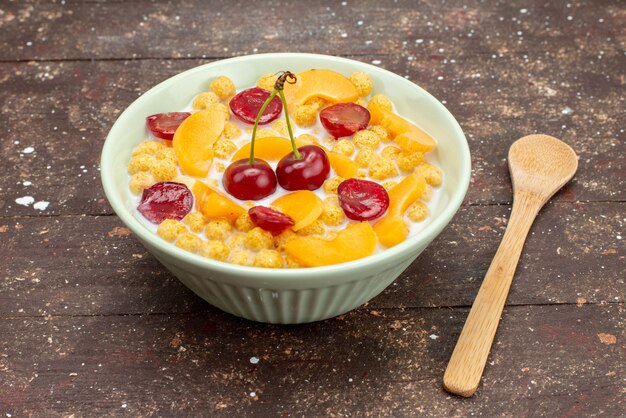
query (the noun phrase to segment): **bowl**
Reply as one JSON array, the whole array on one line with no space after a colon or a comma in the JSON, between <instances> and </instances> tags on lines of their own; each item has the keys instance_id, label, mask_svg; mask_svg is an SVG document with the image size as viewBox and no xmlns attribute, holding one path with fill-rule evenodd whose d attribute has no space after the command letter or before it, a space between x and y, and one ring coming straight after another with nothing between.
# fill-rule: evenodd
<instances>
[{"instance_id":1,"label":"bowl","mask_svg":"<svg viewBox=\"0 0 626 418\"><path fill-rule=\"evenodd\" d=\"M236 316L267 323L305 323L337 316L358 307L380 293L398 277L445 227L459 208L467 190L470 177L470 154L468 144L460 126L448 110L430 94L405 78L375 66L344 58L313 54L293 53L272 53L245 56L222 60L190 69L155 86L132 103L120 116L111 129L104 144L101 160L101 176L105 193L112 207L121 220L153 255L184 284L209 303ZM289 269L267 269L241 266L209 259L183 250L162 239L147 228L135 217L127 191L129 179L127 169L133 148L145 139L145 117L152 114L183 109L200 91L207 91L210 80L220 75L228 75L239 89L253 85L261 75L282 70L298 72L313 68L329 68L349 76L353 71L365 71L370 75L374 86L373 93L383 92L392 99L399 113L416 123L432 135L439 144L435 152L444 175L441 194L423 230L394 247L365 258L346 263L322 267Z\"/></svg>"}]
</instances>

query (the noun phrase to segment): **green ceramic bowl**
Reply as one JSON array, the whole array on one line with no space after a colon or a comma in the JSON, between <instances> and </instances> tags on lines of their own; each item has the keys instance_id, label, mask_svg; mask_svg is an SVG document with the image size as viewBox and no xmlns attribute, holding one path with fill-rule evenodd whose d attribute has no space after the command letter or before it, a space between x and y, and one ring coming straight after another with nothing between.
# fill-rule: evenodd
<instances>
[{"instance_id":1,"label":"green ceramic bowl","mask_svg":"<svg viewBox=\"0 0 626 418\"><path fill-rule=\"evenodd\" d=\"M323 55L292 53L275 53L246 56L223 60L197 67L170 78L143 94L123 112L112 128L104 144L101 161L101 177L106 195L111 205L122 221L154 256L183 283L212 305L240 317L267 323L303 323L325 319L350 311L371 299L393 282L446 226L460 206L468 187L470 176L470 153L466 139L458 123L446 108L426 91L404 78L375 66L347 59ZM313 68L327 68L348 75L355 71L366 71L374 82L374 93L381 92L390 97L400 113L417 123L437 140L438 146L435 152L445 176L440 198L431 210L431 214L424 229L401 244L369 257L346 263L324 267L295 269L267 269L240 266L208 259L185 251L165 241L149 230L135 217L127 191L129 179L127 168L133 148L145 138L145 117L152 114L177 110L186 106L197 93L207 91L210 80L219 75L228 75L237 86L253 85L261 75L279 70L302 71Z\"/></svg>"}]
</instances>

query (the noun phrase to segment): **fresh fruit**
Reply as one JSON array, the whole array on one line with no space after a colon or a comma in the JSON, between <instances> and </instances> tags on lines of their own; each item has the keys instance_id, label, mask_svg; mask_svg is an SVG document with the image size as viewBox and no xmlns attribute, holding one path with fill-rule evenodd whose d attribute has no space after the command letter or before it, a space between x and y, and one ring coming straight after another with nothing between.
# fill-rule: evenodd
<instances>
[{"instance_id":1,"label":"fresh fruit","mask_svg":"<svg viewBox=\"0 0 626 418\"><path fill-rule=\"evenodd\" d=\"M256 206L249 209L248 213L253 223L259 227L274 234L279 234L288 228L293 226L295 223L292 218L280 212L270 208L261 206Z\"/></svg>"},{"instance_id":2,"label":"fresh fruit","mask_svg":"<svg viewBox=\"0 0 626 418\"><path fill-rule=\"evenodd\" d=\"M147 117L146 120L148 128L155 137L168 140L172 140L177 129L184 120L192 114L188 112L171 112L167 113L155 114Z\"/></svg>"},{"instance_id":3,"label":"fresh fruit","mask_svg":"<svg viewBox=\"0 0 626 418\"><path fill-rule=\"evenodd\" d=\"M260 110L264 103L269 97L271 93L263 88L255 87L240 92L232 98L229 104L231 110L236 117L245 123L254 124ZM275 95L271 100L261 116L258 123L261 125L269 123L278 118L283 108L280 98Z\"/></svg>"},{"instance_id":4,"label":"fresh fruit","mask_svg":"<svg viewBox=\"0 0 626 418\"><path fill-rule=\"evenodd\" d=\"M350 225L338 232L335 238L330 240L315 236L299 237L289 241L285 245L285 250L287 254L297 260L302 266L311 267L324 266L346 262L362 258L370 255L374 253L376 246L376 235L368 222L361 222L361 223Z\"/></svg>"},{"instance_id":5,"label":"fresh fruit","mask_svg":"<svg viewBox=\"0 0 626 418\"><path fill-rule=\"evenodd\" d=\"M372 181L353 178L343 181L339 186L337 191L340 205L348 218L360 221L370 221L382 216L389 206L389 196L386 190L380 185Z\"/></svg>"},{"instance_id":6,"label":"fresh fruit","mask_svg":"<svg viewBox=\"0 0 626 418\"><path fill-rule=\"evenodd\" d=\"M294 221L293 230L297 231L307 226L316 220L321 214L323 210L323 203L319 197L313 192L306 190L300 190L285 195L275 200L271 205L288 216Z\"/></svg>"},{"instance_id":7,"label":"fresh fruit","mask_svg":"<svg viewBox=\"0 0 626 418\"><path fill-rule=\"evenodd\" d=\"M277 184L276 176L270 165L262 159L254 159L252 164L248 158L244 158L230 164L226 169L221 180L226 191L233 196L241 200L259 200L271 194L276 190Z\"/></svg>"},{"instance_id":8,"label":"fresh fruit","mask_svg":"<svg viewBox=\"0 0 626 418\"><path fill-rule=\"evenodd\" d=\"M342 154L332 151L328 151L327 155L331 166L337 175L346 179L352 178L357 176L359 165L350 158Z\"/></svg>"},{"instance_id":9,"label":"fresh fruit","mask_svg":"<svg viewBox=\"0 0 626 418\"><path fill-rule=\"evenodd\" d=\"M367 128L370 118L370 114L368 110L362 106L354 103L342 103L330 106L324 109L320 113L320 120L325 129L335 138L350 136L356 132Z\"/></svg>"},{"instance_id":10,"label":"fresh fruit","mask_svg":"<svg viewBox=\"0 0 626 418\"><path fill-rule=\"evenodd\" d=\"M292 151L292 145L288 139L280 137L264 137L255 139L255 157L269 161L278 160L288 154ZM250 153L251 143L248 143L243 146L233 155L232 159L233 161L247 157ZM299 141L295 142L300 146Z\"/></svg>"},{"instance_id":11,"label":"fresh fruit","mask_svg":"<svg viewBox=\"0 0 626 418\"><path fill-rule=\"evenodd\" d=\"M190 190L184 184L173 182L161 182L155 184L148 188L143 190L142 196L137 209L146 219L155 224L159 224L166 219L180 220L191 211L193 204L193 196Z\"/></svg>"},{"instance_id":12,"label":"fresh fruit","mask_svg":"<svg viewBox=\"0 0 626 418\"><path fill-rule=\"evenodd\" d=\"M284 84L284 94L290 110L295 109L295 107L303 104L314 97L319 97L333 103L343 103L356 101L359 97L357 89L349 79L341 74L331 70L319 69L313 69L297 74L297 82L293 84Z\"/></svg>"},{"instance_id":13,"label":"fresh fruit","mask_svg":"<svg viewBox=\"0 0 626 418\"><path fill-rule=\"evenodd\" d=\"M394 137L394 141L406 152L426 152L430 151L436 147L436 143L432 137L409 121L382 107L378 102L372 101L367 105L371 115L371 123L375 125L380 125L387 129Z\"/></svg>"},{"instance_id":14,"label":"fresh fruit","mask_svg":"<svg viewBox=\"0 0 626 418\"><path fill-rule=\"evenodd\" d=\"M196 181L192 188L192 191L196 199L196 208L206 217L212 220L221 219L225 219L232 223L246 210L218 191L212 188L200 181Z\"/></svg>"},{"instance_id":15,"label":"fresh fruit","mask_svg":"<svg viewBox=\"0 0 626 418\"><path fill-rule=\"evenodd\" d=\"M224 128L225 120L225 116L221 113L208 110L202 110L192 115L185 119L176 131L173 140L173 146L177 156L179 164L183 172L191 176L202 177L206 176L211 166L213 157L213 145L220 136Z\"/></svg>"},{"instance_id":16,"label":"fresh fruit","mask_svg":"<svg viewBox=\"0 0 626 418\"><path fill-rule=\"evenodd\" d=\"M389 207L386 215L382 218L374 225L374 229L379 240L385 247L391 247L405 240L408 235L408 228L404 219L404 213L408 207L424 193L426 189L426 182L422 174L417 171L404 178L400 183L389 190Z\"/></svg>"},{"instance_id":17,"label":"fresh fruit","mask_svg":"<svg viewBox=\"0 0 626 418\"><path fill-rule=\"evenodd\" d=\"M280 160L276 168L278 183L287 190L315 190L320 187L328 176L330 169L330 164L327 155L320 147L313 145L309 145L298 148L301 158L297 159L293 152L288 154Z\"/></svg>"}]
</instances>

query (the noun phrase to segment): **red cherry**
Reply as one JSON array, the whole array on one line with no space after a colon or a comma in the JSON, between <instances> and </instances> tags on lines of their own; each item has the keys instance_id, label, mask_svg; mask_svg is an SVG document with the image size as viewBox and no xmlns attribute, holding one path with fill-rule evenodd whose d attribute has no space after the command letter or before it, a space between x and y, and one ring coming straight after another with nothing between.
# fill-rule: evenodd
<instances>
[{"instance_id":1,"label":"red cherry","mask_svg":"<svg viewBox=\"0 0 626 418\"><path fill-rule=\"evenodd\" d=\"M335 138L350 136L356 132L367 128L370 120L370 112L364 107L354 103L342 103L330 106L324 109L320 113L320 120L325 129Z\"/></svg>"},{"instance_id":2,"label":"red cherry","mask_svg":"<svg viewBox=\"0 0 626 418\"><path fill-rule=\"evenodd\" d=\"M344 181L339 185L337 191L340 204L347 217L354 220L363 221L367 221L375 219L382 215L387 209L389 205L389 197L387 192L384 187L372 181L352 178Z\"/></svg>"},{"instance_id":3,"label":"red cherry","mask_svg":"<svg viewBox=\"0 0 626 418\"><path fill-rule=\"evenodd\" d=\"M256 206L249 209L248 213L253 223L261 228L274 234L278 234L295 224L294 220L287 215L273 209L261 206Z\"/></svg>"},{"instance_id":4,"label":"red cherry","mask_svg":"<svg viewBox=\"0 0 626 418\"><path fill-rule=\"evenodd\" d=\"M191 115L189 112L171 112L165 113L155 114L147 117L146 120L148 128L154 136L163 139L172 140L176 130L185 119Z\"/></svg>"},{"instance_id":5,"label":"red cherry","mask_svg":"<svg viewBox=\"0 0 626 418\"><path fill-rule=\"evenodd\" d=\"M161 182L153 185L143 191L140 203L137 208L142 215L151 222L155 224L160 224L163 220L168 219L180 220L191 211L193 203L193 195L186 185L174 182Z\"/></svg>"},{"instance_id":6,"label":"red cherry","mask_svg":"<svg viewBox=\"0 0 626 418\"><path fill-rule=\"evenodd\" d=\"M233 196L241 200L259 200L271 194L276 190L277 184L276 176L270 165L266 161L259 159L255 159L251 165L248 158L232 162L225 170L222 180L223 185L226 191Z\"/></svg>"},{"instance_id":7,"label":"red cherry","mask_svg":"<svg viewBox=\"0 0 626 418\"><path fill-rule=\"evenodd\" d=\"M242 121L250 124L254 124L257 116L261 108L270 95L270 91L257 87L244 90L232 98L229 104L232 111L236 117ZM259 124L266 124L278 118L283 108L280 98L275 96L269 103L259 121Z\"/></svg>"},{"instance_id":8,"label":"red cherry","mask_svg":"<svg viewBox=\"0 0 626 418\"><path fill-rule=\"evenodd\" d=\"M278 182L281 186L287 190L314 190L320 187L328 176L330 170L330 166L328 158L324 150L317 146L313 145L309 145L297 148L301 155L301 159L296 159L293 152L288 154L280 160L277 166L276 171Z\"/></svg>"}]
</instances>

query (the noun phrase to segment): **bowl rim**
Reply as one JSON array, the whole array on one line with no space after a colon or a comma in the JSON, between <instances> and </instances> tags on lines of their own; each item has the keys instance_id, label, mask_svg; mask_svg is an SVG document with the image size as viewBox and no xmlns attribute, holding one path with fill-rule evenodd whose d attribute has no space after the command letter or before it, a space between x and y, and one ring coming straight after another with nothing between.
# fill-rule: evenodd
<instances>
[{"instance_id":1,"label":"bowl rim","mask_svg":"<svg viewBox=\"0 0 626 418\"><path fill-rule=\"evenodd\" d=\"M420 242L427 241L431 236L435 237L449 222L461 206L469 185L471 173L471 160L468 142L458 122L443 104L428 92L415 83L388 70L363 62L346 58L319 54L286 52L245 55L218 60L189 69L167 79L146 91L129 105L118 117L108 133L103 146L100 163L101 179L105 194L115 213L126 226L143 241L183 262L188 263L207 271L216 271L222 274L254 276L254 280L263 280L265 284L271 283L282 284L296 276L303 279L312 280L311 287L315 287L315 281L326 281L327 276L351 270L361 270L365 272L374 265L405 257L419 246ZM215 260L185 251L162 239L142 225L115 194L116 187L108 171L112 164L115 149L113 143L122 120L153 93L166 88L193 73L205 71L205 69L227 63L248 62L258 60L265 60L274 58L308 58L333 62L340 62L352 65L356 64L361 68L371 73L377 73L409 83L427 97L433 101L434 105L450 119L454 130L458 137L462 139L459 150L461 162L458 188L453 191L446 206L420 233L391 248L370 256L344 263L319 267L285 268L279 269L244 266Z\"/></svg>"}]
</instances>

